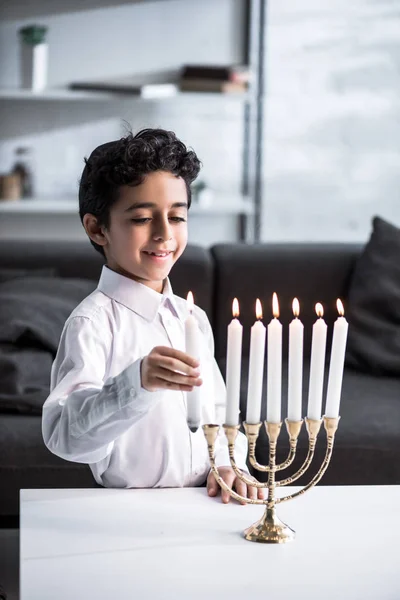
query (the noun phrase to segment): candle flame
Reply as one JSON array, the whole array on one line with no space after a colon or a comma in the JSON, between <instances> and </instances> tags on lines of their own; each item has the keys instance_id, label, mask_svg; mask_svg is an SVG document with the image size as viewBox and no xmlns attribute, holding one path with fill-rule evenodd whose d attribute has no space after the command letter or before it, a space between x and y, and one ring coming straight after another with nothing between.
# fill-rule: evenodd
<instances>
[{"instance_id":1,"label":"candle flame","mask_svg":"<svg viewBox=\"0 0 400 600\"><path fill-rule=\"evenodd\" d=\"M192 312L194 307L194 302L193 293L190 291L189 290L187 297L187 303L189 311Z\"/></svg>"},{"instance_id":2,"label":"candle flame","mask_svg":"<svg viewBox=\"0 0 400 600\"><path fill-rule=\"evenodd\" d=\"M280 313L279 312L279 305L277 295L274 291L273 296L272 304L273 310L272 310L274 318L279 318Z\"/></svg>"},{"instance_id":3,"label":"candle flame","mask_svg":"<svg viewBox=\"0 0 400 600\"><path fill-rule=\"evenodd\" d=\"M258 320L261 320L263 316L262 310L262 306L260 301L258 298L256 301L256 316Z\"/></svg>"},{"instance_id":4,"label":"candle flame","mask_svg":"<svg viewBox=\"0 0 400 600\"><path fill-rule=\"evenodd\" d=\"M292 303L292 307L293 313L296 318L299 316L300 311L300 307L299 302L297 298L294 298Z\"/></svg>"},{"instance_id":5,"label":"candle flame","mask_svg":"<svg viewBox=\"0 0 400 600\"><path fill-rule=\"evenodd\" d=\"M238 298L234 298L232 305L232 313L234 318L236 318L238 317L240 313L239 308L239 303L237 299Z\"/></svg>"},{"instance_id":6,"label":"candle flame","mask_svg":"<svg viewBox=\"0 0 400 600\"><path fill-rule=\"evenodd\" d=\"M340 316L344 316L344 309L343 304L340 299L337 299L336 305L337 307L338 312Z\"/></svg>"},{"instance_id":7,"label":"candle flame","mask_svg":"<svg viewBox=\"0 0 400 600\"><path fill-rule=\"evenodd\" d=\"M322 318L324 314L324 310L322 305L321 303L317 303L315 306L315 310L318 317L321 318Z\"/></svg>"}]
</instances>

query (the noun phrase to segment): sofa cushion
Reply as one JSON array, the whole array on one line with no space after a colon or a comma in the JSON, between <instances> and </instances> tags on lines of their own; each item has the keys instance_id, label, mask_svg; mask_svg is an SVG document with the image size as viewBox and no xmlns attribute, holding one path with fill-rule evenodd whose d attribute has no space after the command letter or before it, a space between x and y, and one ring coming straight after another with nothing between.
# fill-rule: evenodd
<instances>
[{"instance_id":1,"label":"sofa cushion","mask_svg":"<svg viewBox=\"0 0 400 600\"><path fill-rule=\"evenodd\" d=\"M96 287L96 282L89 280L36 277L19 277L0 284L0 411L13 411L40 414L43 403L49 393L51 364L54 358L65 321L78 303Z\"/></svg>"},{"instance_id":2,"label":"sofa cushion","mask_svg":"<svg viewBox=\"0 0 400 600\"><path fill-rule=\"evenodd\" d=\"M347 364L369 373L400 375L400 229L376 216L373 220L373 230L369 241L356 263L349 289L347 313L349 328L347 352Z\"/></svg>"},{"instance_id":3,"label":"sofa cushion","mask_svg":"<svg viewBox=\"0 0 400 600\"><path fill-rule=\"evenodd\" d=\"M76 306L95 289L96 283L90 280L36 277L29 276L14 279L0 284L0 342L31 346L43 347L51 351L56 352L62 329L66 320Z\"/></svg>"},{"instance_id":4,"label":"sofa cushion","mask_svg":"<svg viewBox=\"0 0 400 600\"><path fill-rule=\"evenodd\" d=\"M15 268L0 268L0 283L14 279L22 277L30 276L41 277L56 277L57 273L56 269L49 268L37 269L27 270L29 269Z\"/></svg>"},{"instance_id":5,"label":"sofa cushion","mask_svg":"<svg viewBox=\"0 0 400 600\"><path fill-rule=\"evenodd\" d=\"M41 414L44 401L49 394L51 365L53 361L53 355L48 350L36 348L25 348L16 346L12 344L0 344L0 376L1 380L0 393L0 412L17 412L25 414Z\"/></svg>"}]
</instances>

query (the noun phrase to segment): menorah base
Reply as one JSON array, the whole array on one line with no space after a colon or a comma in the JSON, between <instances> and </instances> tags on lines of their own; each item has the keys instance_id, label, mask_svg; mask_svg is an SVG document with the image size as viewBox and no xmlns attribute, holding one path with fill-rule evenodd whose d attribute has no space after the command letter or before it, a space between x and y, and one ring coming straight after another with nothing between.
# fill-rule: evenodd
<instances>
[{"instance_id":1,"label":"menorah base","mask_svg":"<svg viewBox=\"0 0 400 600\"><path fill-rule=\"evenodd\" d=\"M267 508L262 518L244 531L244 536L246 540L254 542L265 543L284 543L291 541L295 538L295 532L290 527L285 524L276 516L275 509L269 509Z\"/></svg>"}]
</instances>

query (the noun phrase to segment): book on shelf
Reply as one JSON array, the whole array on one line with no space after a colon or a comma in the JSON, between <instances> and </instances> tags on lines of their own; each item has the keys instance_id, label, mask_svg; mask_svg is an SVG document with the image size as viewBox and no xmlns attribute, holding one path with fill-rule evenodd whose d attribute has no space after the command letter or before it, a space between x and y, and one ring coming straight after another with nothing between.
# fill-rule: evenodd
<instances>
[{"instance_id":1,"label":"book on shelf","mask_svg":"<svg viewBox=\"0 0 400 600\"><path fill-rule=\"evenodd\" d=\"M212 79L192 78L190 79L182 79L180 83L180 90L188 92L211 92L231 94L240 93L245 93L247 90L247 85L243 83L238 82L214 80Z\"/></svg>"},{"instance_id":2,"label":"book on shelf","mask_svg":"<svg viewBox=\"0 0 400 600\"><path fill-rule=\"evenodd\" d=\"M225 81L241 83L245 84L249 82L250 71L246 65L204 65L199 64L195 65L184 65L181 71L181 79L200 79Z\"/></svg>"}]
</instances>

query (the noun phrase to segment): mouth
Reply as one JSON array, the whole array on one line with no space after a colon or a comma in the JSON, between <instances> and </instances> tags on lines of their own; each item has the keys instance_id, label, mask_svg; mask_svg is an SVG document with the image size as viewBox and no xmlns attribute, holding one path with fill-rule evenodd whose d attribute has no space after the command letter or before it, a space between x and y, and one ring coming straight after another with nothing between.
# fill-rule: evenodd
<instances>
[{"instance_id":1,"label":"mouth","mask_svg":"<svg viewBox=\"0 0 400 600\"><path fill-rule=\"evenodd\" d=\"M144 253L150 256L154 256L157 258L165 258L171 254L172 254L172 250L165 250L162 252L151 252L147 250L143 250Z\"/></svg>"},{"instance_id":2,"label":"mouth","mask_svg":"<svg viewBox=\"0 0 400 600\"><path fill-rule=\"evenodd\" d=\"M145 254L153 260L162 261L168 258L172 253L172 251L157 251L159 252L153 251L143 251L144 255Z\"/></svg>"}]
</instances>

